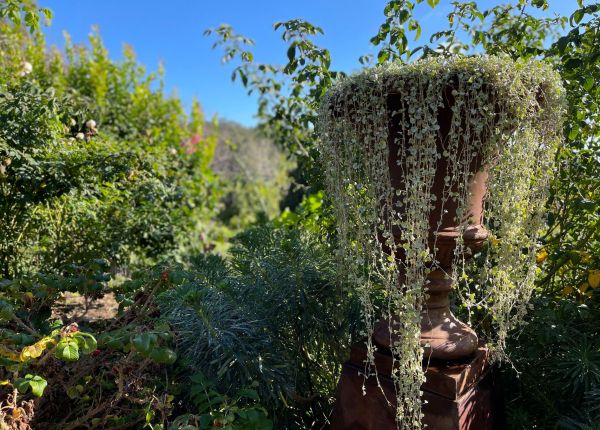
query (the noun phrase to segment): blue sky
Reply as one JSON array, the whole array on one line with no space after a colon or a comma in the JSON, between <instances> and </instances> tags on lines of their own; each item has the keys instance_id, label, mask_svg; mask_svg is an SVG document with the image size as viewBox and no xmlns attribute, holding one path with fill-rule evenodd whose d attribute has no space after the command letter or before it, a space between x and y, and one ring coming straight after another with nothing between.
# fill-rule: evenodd
<instances>
[{"instance_id":1,"label":"blue sky","mask_svg":"<svg viewBox=\"0 0 600 430\"><path fill-rule=\"evenodd\" d=\"M48 7L54 11L52 25L45 30L49 43L64 46L62 32L66 30L76 43L85 42L92 26L97 25L112 58L120 59L123 44L130 44L136 52L139 60L150 70L155 70L161 60L166 68L166 88L177 93L189 107L193 97L198 97L207 115L238 121L246 125L253 125L256 101L247 96L241 85L230 81L232 65L221 65L219 51L211 50L212 40L201 35L205 29L224 23L231 24L238 32L256 40L255 59L260 62L280 64L285 63L285 46L279 35L273 32L273 22L296 18L303 18L324 29L325 35L318 38L317 43L331 50L333 69L350 72L359 68L358 57L374 51L368 42L383 21L384 0L256 0L252 1L226 0L39 0L40 5ZM425 4L419 6L415 14L423 27L422 42L430 33L446 26L445 15L450 9L450 0L441 0L439 6L433 11ZM550 0L552 12L570 14L576 6L576 0ZM496 4L491 0L479 1L482 7Z\"/></svg>"}]
</instances>

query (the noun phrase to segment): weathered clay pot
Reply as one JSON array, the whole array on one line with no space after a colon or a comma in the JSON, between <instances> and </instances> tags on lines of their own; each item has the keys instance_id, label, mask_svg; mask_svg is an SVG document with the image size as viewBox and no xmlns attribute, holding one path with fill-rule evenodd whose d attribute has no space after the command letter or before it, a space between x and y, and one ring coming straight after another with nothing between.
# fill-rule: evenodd
<instances>
[{"instance_id":1,"label":"weathered clay pot","mask_svg":"<svg viewBox=\"0 0 600 430\"><path fill-rule=\"evenodd\" d=\"M451 273L456 241L460 232L456 214L460 203L451 198L446 199L442 208L442 196L444 189L444 178L447 174L448 159L442 156L437 160L435 177L431 191L437 198L434 207L429 215L429 232L428 243L438 263L427 276L428 282L425 287L428 295L421 315L421 343L425 351L425 358L450 360L468 357L476 351L478 342L477 336L471 328L457 319L450 310L448 296L452 287L452 282L446 274ZM487 175L481 153L470 162L469 202L462 202L468 209L466 219L461 221L468 226L463 231L464 244L473 251L479 249L487 237L487 232L482 225L484 195L485 197ZM388 162L392 186L397 189L402 189L404 185L403 171L406 167L398 156L398 144L395 137L399 134L398 119L390 114L389 133L389 155ZM441 156L446 149L444 141L449 132L452 116L451 108L454 101L449 87L444 96L444 106L438 111L438 123L440 127L437 143L437 151ZM390 327L395 321L382 320L376 326L373 339L377 345L390 349ZM400 95L390 94L388 98L388 112L402 111ZM400 285L404 274L400 273ZM459 146L458 151L465 149Z\"/></svg>"}]
</instances>

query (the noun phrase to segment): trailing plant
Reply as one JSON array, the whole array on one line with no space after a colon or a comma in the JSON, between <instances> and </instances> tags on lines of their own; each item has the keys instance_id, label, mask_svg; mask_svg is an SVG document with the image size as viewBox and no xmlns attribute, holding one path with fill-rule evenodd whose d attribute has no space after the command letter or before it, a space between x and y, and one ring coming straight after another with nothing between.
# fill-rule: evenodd
<instances>
[{"instance_id":1,"label":"trailing plant","mask_svg":"<svg viewBox=\"0 0 600 430\"><path fill-rule=\"evenodd\" d=\"M501 57L451 57L426 59L404 65L395 63L366 70L335 85L322 103L319 129L322 137L321 152L327 168L325 174L338 226L341 267L350 268L349 281L360 293L366 328L368 357L367 370L374 365L373 325L379 317L393 322L393 359L399 361L392 374L397 394L397 423L402 428L419 428L421 420L420 387L424 379L421 363L423 356L420 340L420 323L426 274L436 266L435 250L428 245L430 211L436 200L432 190L437 160L442 158L448 163L442 195L442 208L449 200L457 203L456 223L459 232L452 273L447 274L456 283L464 276L466 247L460 239L471 223L467 210L469 195L470 167L479 156L490 169L485 202L485 225L493 240L479 277L469 284L470 293L461 296L470 308L485 302L492 321L494 336L490 341L496 359L503 358L507 335L523 318L534 286L537 239L543 225L544 206L555 151L560 140L563 92L558 75L549 67L537 62L516 63ZM390 176L389 151L397 151L402 184L393 186ZM452 112L447 136L439 137L441 127L438 110L447 105ZM373 305L373 292L383 287L388 304L379 312ZM388 97L391 93L400 99L389 112ZM390 135L390 118L399 125L397 134Z\"/></svg>"},{"instance_id":2,"label":"trailing plant","mask_svg":"<svg viewBox=\"0 0 600 430\"><path fill-rule=\"evenodd\" d=\"M515 58L542 58L551 63L561 75L565 91L567 107L563 144L556 156L556 176L552 182L547 207L546 231L540 239L541 245L537 258L541 270L537 278L532 323L510 343L510 354L520 376L517 380L511 371L503 374L509 381L505 385L511 388L507 394L509 417L518 416L525 417L527 423L515 421L512 428L530 427L536 423L543 427L559 425L568 428L585 428L585 422L594 419L587 402L569 402L561 389L587 377L585 369L576 365L569 378L554 378L557 373L537 372L545 356L556 367L564 368L571 354L565 354L549 333L544 339L547 343L530 343L530 336L536 336L535 331L561 333L560 327L570 327L569 337L589 344L596 337L599 327L590 313L582 324L573 324L587 307L594 307L594 291L599 286L598 273L600 250L599 221L600 184L597 173L600 154L598 121L599 109L599 71L597 64L599 56L600 6L595 1L573 1L573 13L569 16L542 17L539 12L549 7L546 1L522 2L485 9L472 2L457 5L448 18L449 30L437 33L436 38L448 47L448 37L458 41L458 34L464 31L471 36L470 43L463 43L461 48L473 52L480 50L506 53ZM531 405L526 411L517 406L525 400ZM545 384L542 389L538 383L543 380ZM553 312L556 317L548 319ZM581 355L582 362L588 361Z\"/></svg>"}]
</instances>

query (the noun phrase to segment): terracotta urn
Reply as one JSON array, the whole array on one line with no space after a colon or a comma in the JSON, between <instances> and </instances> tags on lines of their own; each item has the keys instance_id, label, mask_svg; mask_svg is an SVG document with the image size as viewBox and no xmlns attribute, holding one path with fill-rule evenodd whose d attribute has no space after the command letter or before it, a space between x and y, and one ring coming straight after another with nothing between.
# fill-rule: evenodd
<instances>
[{"instance_id":1,"label":"terracotta urn","mask_svg":"<svg viewBox=\"0 0 600 430\"><path fill-rule=\"evenodd\" d=\"M445 143L451 126L453 102L452 87L443 92L444 105L439 108L437 121L440 127L436 144L439 157L436 163L436 170L431 191L436 198L432 209L429 214L429 231L428 244L436 263L429 267L425 289L427 296L421 314L421 345L423 346L425 359L452 360L469 357L477 350L478 338L474 331L466 324L458 320L449 309L449 294L453 286L450 277L457 241L460 234L466 248L474 252L481 248L488 235L482 224L483 218L483 206L486 189L487 172L482 153L478 153L472 160L469 166L468 202L459 202L454 198L442 197L445 189L444 178L448 173L449 157L454 154L442 155L448 152ZM389 151L388 163L392 188L403 189L406 167L404 161L399 157L396 137L400 131L398 124L399 118L395 118L392 112L400 111L401 96L390 93L387 98L387 108L389 115L388 145ZM389 350L394 335L390 336L390 328L396 321L392 320L382 320L377 323L373 336L374 343ZM460 205L467 210L463 220L457 220L457 211ZM398 282L402 284L402 270ZM465 149L459 144L457 151ZM403 143L409 139L399 139Z\"/></svg>"},{"instance_id":2,"label":"terracotta urn","mask_svg":"<svg viewBox=\"0 0 600 430\"><path fill-rule=\"evenodd\" d=\"M358 290L365 309L365 324L370 340L353 345L349 359L344 364L332 418L332 429L380 429L413 428L418 424L417 396L421 396L421 422L435 429L488 429L501 414L496 408L489 349L480 343L473 329L452 314L449 297L463 270L463 262L481 250L489 235L484 225L489 227L498 238L481 273L488 280L476 290L502 306L515 292L526 297L533 287L530 276L536 243L535 232L540 226L552 152L560 142L563 93L559 76L542 62L521 63L493 56L428 57L415 62L389 64L367 69L336 84L325 96L319 114L326 182L337 220L343 261L356 270L348 279ZM506 336L506 327L501 327L505 311L491 305L488 316L498 322L498 337ZM381 310L383 317L372 327L371 318ZM503 287L511 293L503 296ZM513 171L519 165L523 172Z\"/></svg>"}]
</instances>

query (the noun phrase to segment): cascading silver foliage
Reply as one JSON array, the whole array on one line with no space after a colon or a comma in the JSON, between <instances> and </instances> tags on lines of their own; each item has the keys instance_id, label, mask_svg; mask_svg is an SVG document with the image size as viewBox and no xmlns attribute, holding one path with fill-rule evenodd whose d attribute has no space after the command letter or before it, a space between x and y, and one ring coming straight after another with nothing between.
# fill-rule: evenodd
<instances>
[{"instance_id":1,"label":"cascading silver foliage","mask_svg":"<svg viewBox=\"0 0 600 430\"><path fill-rule=\"evenodd\" d=\"M503 358L506 335L523 320L532 291L536 268L535 257L538 234L543 227L544 206L556 148L561 139L564 92L558 74L547 65L538 61L515 62L507 58L487 56L458 57L428 58L409 64L395 63L368 69L340 81L329 91L321 105L318 128L327 188L334 207L340 241L339 260L349 280L360 296L365 320L368 356L364 374L374 374L374 346L371 339L375 322L380 318L398 317L399 324L393 327L393 379L395 383L398 427L404 429L421 428L421 386L424 381L422 366L423 351L420 344L420 316L424 300L423 284L435 258L428 246L429 214L435 198L431 192L438 156L447 157L448 167L442 200L454 199L460 202L456 219L464 220L470 175L468 166L479 153L490 170L485 206L485 226L490 233L490 249L476 279L469 287L478 289L478 295L458 291L460 298L467 309L485 305L495 328L496 337L489 345L495 358ZM391 186L388 163L389 115L386 99L392 92L400 98L399 111L390 113L400 119L398 136L393 136L400 159L404 160L404 188L396 189ZM438 111L443 105L443 93L452 87L452 119L443 154L439 154L436 147L439 132ZM465 277L464 244L459 240L451 276L455 283ZM374 309L373 291L383 288L386 302L384 310ZM403 286L398 284L400 270L403 274ZM458 228L463 231L467 224L461 221Z\"/></svg>"}]
</instances>

